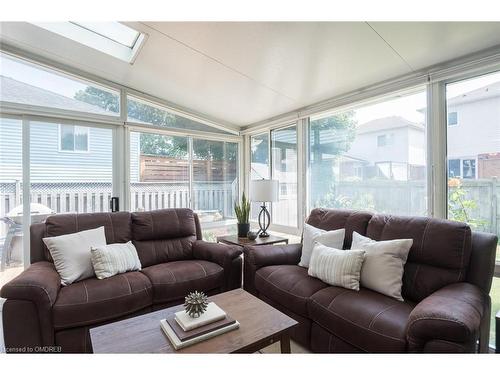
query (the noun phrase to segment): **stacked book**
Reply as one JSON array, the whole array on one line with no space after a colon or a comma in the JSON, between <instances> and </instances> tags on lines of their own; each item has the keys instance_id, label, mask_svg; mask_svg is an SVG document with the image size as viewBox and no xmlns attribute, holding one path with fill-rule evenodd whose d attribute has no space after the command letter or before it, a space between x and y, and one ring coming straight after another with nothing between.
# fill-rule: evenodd
<instances>
[{"instance_id":1,"label":"stacked book","mask_svg":"<svg viewBox=\"0 0 500 375\"><path fill-rule=\"evenodd\" d=\"M160 321L161 326L163 330L176 350L189 346L238 328L240 323L229 316L220 308L215 303L210 302L207 307L206 311L199 317L195 318L190 317L184 310L170 314L167 318Z\"/></svg>"}]
</instances>

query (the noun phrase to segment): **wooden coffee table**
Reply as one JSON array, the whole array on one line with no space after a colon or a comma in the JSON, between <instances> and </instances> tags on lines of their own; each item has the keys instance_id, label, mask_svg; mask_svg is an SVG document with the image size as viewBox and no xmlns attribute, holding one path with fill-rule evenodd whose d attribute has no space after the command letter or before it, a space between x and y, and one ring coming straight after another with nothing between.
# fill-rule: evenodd
<instances>
[{"instance_id":1,"label":"wooden coffee table","mask_svg":"<svg viewBox=\"0 0 500 375\"><path fill-rule=\"evenodd\" d=\"M90 330L91 341L94 353L253 353L275 342L280 341L282 353L290 353L290 330L298 324L295 320L282 313L254 296L241 289L237 289L210 297L209 300L214 302L240 323L240 328L210 339L176 351L160 327L160 321L169 313L183 309L182 305L169 308L94 328Z\"/></svg>"}]
</instances>

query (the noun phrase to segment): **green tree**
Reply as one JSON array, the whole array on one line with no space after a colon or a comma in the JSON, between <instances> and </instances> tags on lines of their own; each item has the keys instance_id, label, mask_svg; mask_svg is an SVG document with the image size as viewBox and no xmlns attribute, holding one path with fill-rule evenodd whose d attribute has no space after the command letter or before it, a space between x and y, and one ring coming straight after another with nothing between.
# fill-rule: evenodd
<instances>
[{"instance_id":1,"label":"green tree","mask_svg":"<svg viewBox=\"0 0 500 375\"><path fill-rule=\"evenodd\" d=\"M136 122L142 122L168 128L195 129L201 125L192 120L178 116L161 109L136 101L127 101L128 117L132 119ZM140 140L140 149L142 154L151 155L162 155L170 157L182 157L186 155L188 149L186 137L166 137L161 135L146 133L141 133ZM196 143L194 149L194 157L205 160L226 160L233 161L237 159L237 148L226 143L216 142L211 142L203 140ZM89 86L82 90L78 91L74 97L77 100L88 103L108 111L119 113L119 99L116 95L94 87Z\"/></svg>"},{"instance_id":2,"label":"green tree","mask_svg":"<svg viewBox=\"0 0 500 375\"><path fill-rule=\"evenodd\" d=\"M348 203L344 197L339 197L335 196L334 189L335 182L334 167L342 155L348 152L356 136L356 128L357 124L354 111L347 111L340 114L311 121L310 128L311 177L315 185L311 192L311 199L315 206L335 207L344 205Z\"/></svg>"}]
</instances>

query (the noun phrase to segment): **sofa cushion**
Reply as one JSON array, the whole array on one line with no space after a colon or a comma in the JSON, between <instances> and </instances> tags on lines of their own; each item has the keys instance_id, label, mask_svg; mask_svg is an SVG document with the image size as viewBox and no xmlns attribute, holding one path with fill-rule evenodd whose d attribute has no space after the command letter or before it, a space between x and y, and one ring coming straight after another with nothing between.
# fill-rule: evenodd
<instances>
[{"instance_id":1,"label":"sofa cushion","mask_svg":"<svg viewBox=\"0 0 500 375\"><path fill-rule=\"evenodd\" d=\"M259 293L289 309L293 312L302 316L307 317L307 302L308 298L318 291L328 286L327 284L318 279L309 276L307 268L304 268L297 265L278 265L274 266L269 266L261 268L255 273L255 287Z\"/></svg>"},{"instance_id":2,"label":"sofa cushion","mask_svg":"<svg viewBox=\"0 0 500 375\"><path fill-rule=\"evenodd\" d=\"M406 238L414 239L409 253L403 276L403 288L402 292L403 298L418 302L444 286L454 283L464 281L469 263L472 246L471 241L471 229L467 224L439 219L423 217L408 217L384 215L374 215L369 223L366 235L372 239L379 241Z\"/></svg>"},{"instance_id":3,"label":"sofa cushion","mask_svg":"<svg viewBox=\"0 0 500 375\"><path fill-rule=\"evenodd\" d=\"M60 214L49 216L46 220L44 237L53 237L96 228L103 226L105 231L106 240L108 244L115 243L125 243L132 239L130 226L131 220L131 216L129 212L117 212L113 213L92 213L70 214ZM44 246L46 260L53 261L47 248Z\"/></svg>"},{"instance_id":4,"label":"sofa cushion","mask_svg":"<svg viewBox=\"0 0 500 375\"><path fill-rule=\"evenodd\" d=\"M224 279L224 273L223 268L216 264L211 262L200 260L190 260L186 261L177 261L159 264L144 268L141 270L149 279L153 287L153 303L163 303L183 299L187 294L196 290L206 292L223 287Z\"/></svg>"},{"instance_id":5,"label":"sofa cushion","mask_svg":"<svg viewBox=\"0 0 500 375\"><path fill-rule=\"evenodd\" d=\"M134 240L151 240L170 239L184 237L196 236L196 225L193 211L189 209L163 209L153 211L132 213L132 231Z\"/></svg>"},{"instance_id":6,"label":"sofa cushion","mask_svg":"<svg viewBox=\"0 0 500 375\"><path fill-rule=\"evenodd\" d=\"M87 325L105 321L129 314L146 307L152 305L152 287L148 278L139 272L129 272L101 280L94 278L84 280L62 288L53 307L53 321L55 329L60 329Z\"/></svg>"},{"instance_id":7,"label":"sofa cushion","mask_svg":"<svg viewBox=\"0 0 500 375\"><path fill-rule=\"evenodd\" d=\"M415 305L411 303L403 302L363 288L358 292L338 287L329 287L319 291L311 296L308 305L309 316L315 322L335 336L363 351L372 352L386 352L391 353L402 352L406 351L406 327L410 313Z\"/></svg>"},{"instance_id":8,"label":"sofa cushion","mask_svg":"<svg viewBox=\"0 0 500 375\"><path fill-rule=\"evenodd\" d=\"M307 220L308 224L321 229L328 231L345 228L345 233L344 244L343 248L348 250L351 246L352 236L353 230L365 236L368 223L372 217L371 213L361 211L343 210L334 210L322 208L314 208L311 212Z\"/></svg>"}]
</instances>

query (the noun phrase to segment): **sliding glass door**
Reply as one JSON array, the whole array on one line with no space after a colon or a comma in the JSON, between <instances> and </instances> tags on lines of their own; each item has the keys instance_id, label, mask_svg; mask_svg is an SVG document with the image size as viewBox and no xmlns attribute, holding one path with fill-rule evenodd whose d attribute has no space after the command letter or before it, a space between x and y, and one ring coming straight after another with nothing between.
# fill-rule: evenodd
<instances>
[{"instance_id":1,"label":"sliding glass door","mask_svg":"<svg viewBox=\"0 0 500 375\"><path fill-rule=\"evenodd\" d=\"M500 72L457 82L446 85L447 139L448 195L447 199L449 219L468 223L473 230L490 232L500 235L500 217L499 208L500 184L498 180L500 176ZM494 317L496 312L500 310L500 279L496 277L493 282L491 291L492 305L492 316L490 336L490 342L494 345L495 333ZM497 250L496 262L500 264L500 250Z\"/></svg>"},{"instance_id":2,"label":"sliding glass door","mask_svg":"<svg viewBox=\"0 0 500 375\"><path fill-rule=\"evenodd\" d=\"M238 143L198 139L193 139L192 156L193 180L192 195L193 210L197 212L205 230L204 235L205 239L214 240L217 235L229 234L235 231L235 225L227 226L222 225L229 220L234 222L234 202L238 200L239 183L238 172Z\"/></svg>"},{"instance_id":3,"label":"sliding glass door","mask_svg":"<svg viewBox=\"0 0 500 375\"><path fill-rule=\"evenodd\" d=\"M109 211L109 202L113 193L113 129L102 127L83 126L71 123L60 123L32 121L30 125L30 187L32 222L42 221L47 215L55 213L82 213L105 212Z\"/></svg>"}]
</instances>

